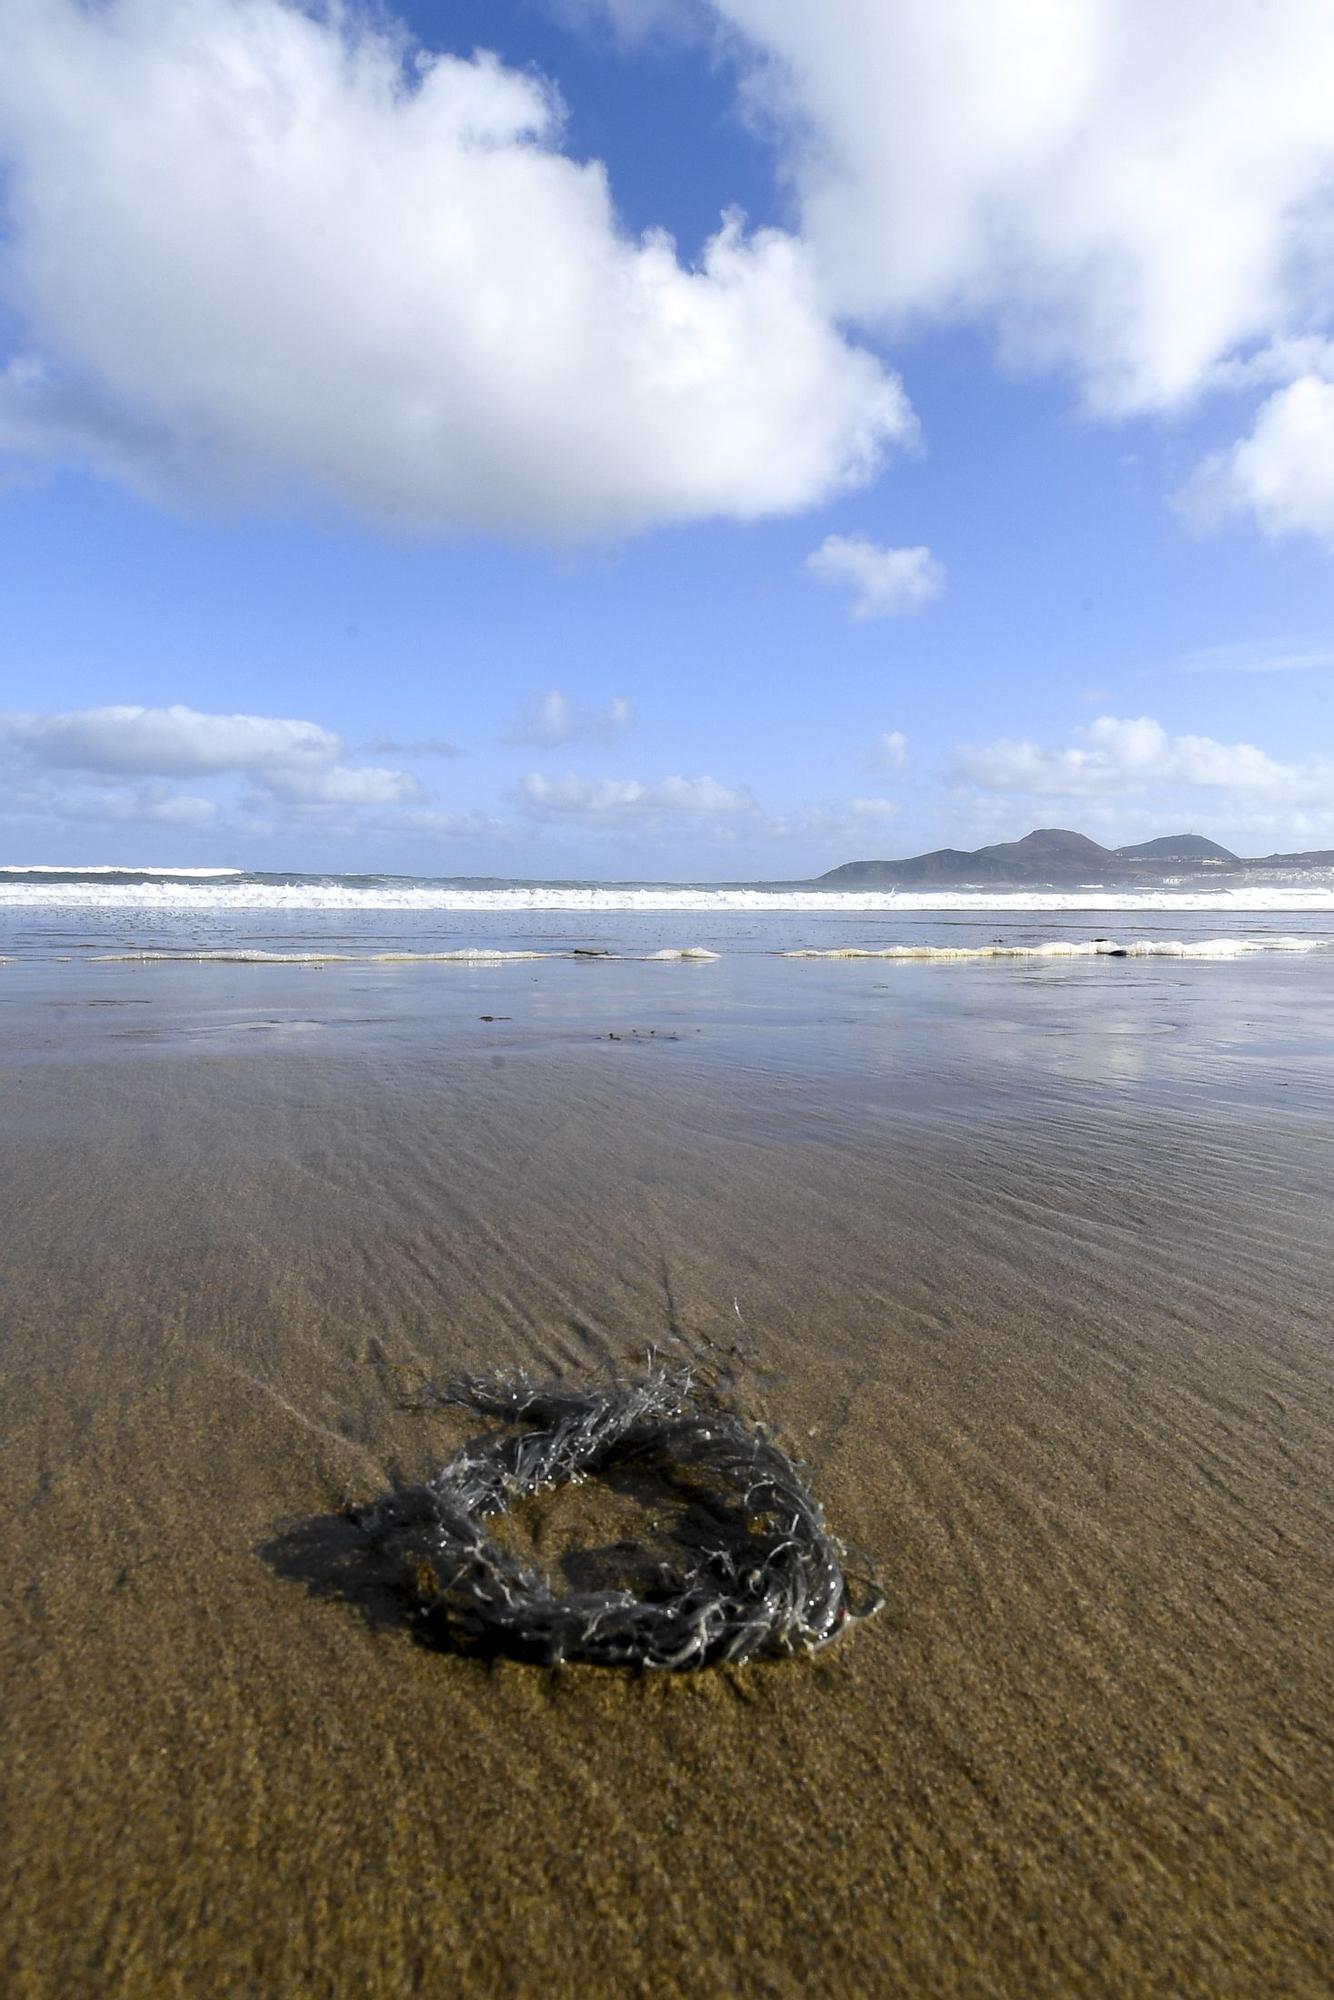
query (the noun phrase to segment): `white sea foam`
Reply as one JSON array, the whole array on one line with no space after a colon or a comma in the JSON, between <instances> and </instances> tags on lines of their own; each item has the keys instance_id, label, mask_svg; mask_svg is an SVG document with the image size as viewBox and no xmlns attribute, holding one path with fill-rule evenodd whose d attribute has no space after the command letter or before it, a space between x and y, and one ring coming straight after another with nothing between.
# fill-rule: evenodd
<instances>
[{"instance_id":1,"label":"white sea foam","mask_svg":"<svg viewBox=\"0 0 1334 2000\"><path fill-rule=\"evenodd\" d=\"M573 954L522 950L463 949L444 952L390 952L368 953L324 952L281 952L259 949L170 950L166 948L91 955L89 963L183 963L281 964L290 965L437 963L494 964L518 960L537 960Z\"/></svg>"},{"instance_id":2,"label":"white sea foam","mask_svg":"<svg viewBox=\"0 0 1334 2000\"><path fill-rule=\"evenodd\" d=\"M245 872L238 867L184 867L180 868L142 867L108 864L81 866L54 864L0 864L0 875L51 875L113 877L129 877L136 876L179 879L195 879L235 877Z\"/></svg>"},{"instance_id":3,"label":"white sea foam","mask_svg":"<svg viewBox=\"0 0 1334 2000\"><path fill-rule=\"evenodd\" d=\"M328 964L401 964L454 963L484 965L557 958L599 959L609 962L716 961L721 954L699 946L679 949L664 949L641 956L573 949L550 951L511 949L470 948L434 952L412 951L368 952L285 952L260 949L225 948L200 950L177 949L139 950L91 955L89 963L206 963L323 965Z\"/></svg>"},{"instance_id":4,"label":"white sea foam","mask_svg":"<svg viewBox=\"0 0 1334 2000\"><path fill-rule=\"evenodd\" d=\"M1032 945L994 943L977 946L904 944L876 947L791 948L772 954L785 959L926 962L1087 959L1100 957L1226 960L1266 953L1303 954L1330 949L1333 941L1317 937L1282 936L1262 939L1223 937L1208 939L1054 940ZM241 948L136 950L92 955L87 962L95 964L138 964L371 965L424 964L499 965L519 961L575 959L612 963L715 962L722 955L699 946L640 955L571 949L549 951L473 948L434 952L288 952Z\"/></svg>"},{"instance_id":5,"label":"white sea foam","mask_svg":"<svg viewBox=\"0 0 1334 2000\"><path fill-rule=\"evenodd\" d=\"M1221 960L1268 952L1304 953L1330 948L1326 939L1285 936L1258 940L1230 937L1188 941L1177 939L1138 939L1123 943L1110 938L1080 941L1054 940L1035 945L990 944L979 946L892 945L880 948L845 947L793 949L777 955L797 959L848 959L932 961L1018 959L1055 959L1101 957L1204 959Z\"/></svg>"},{"instance_id":6,"label":"white sea foam","mask_svg":"<svg viewBox=\"0 0 1334 2000\"><path fill-rule=\"evenodd\" d=\"M157 879L131 882L104 875L97 880L25 882L0 879L0 907L123 909L168 915L233 911L317 912L583 913L720 914L742 912L850 914L937 912L997 912L1013 917L1079 911L1334 912L1334 872L1325 872L1312 884L1270 883L1215 890L1065 891L941 891L930 893L605 885L582 887L541 885L471 888L444 885L336 882Z\"/></svg>"},{"instance_id":7,"label":"white sea foam","mask_svg":"<svg viewBox=\"0 0 1334 2000\"><path fill-rule=\"evenodd\" d=\"M537 960L568 954L522 949L468 948L437 952L401 951L369 954L370 962L387 964L428 962L478 964L499 963L517 960Z\"/></svg>"}]
</instances>

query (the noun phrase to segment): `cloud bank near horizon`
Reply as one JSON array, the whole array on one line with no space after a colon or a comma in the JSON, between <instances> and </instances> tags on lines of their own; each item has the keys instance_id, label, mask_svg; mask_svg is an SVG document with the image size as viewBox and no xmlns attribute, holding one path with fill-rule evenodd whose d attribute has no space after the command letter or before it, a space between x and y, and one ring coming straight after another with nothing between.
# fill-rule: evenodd
<instances>
[{"instance_id":1,"label":"cloud bank near horizon","mask_svg":"<svg viewBox=\"0 0 1334 2000\"><path fill-rule=\"evenodd\" d=\"M0 826L171 826L218 842L252 836L346 840L398 836L477 844L484 865L519 853L524 828L541 838L589 835L609 857L622 848L647 861L662 838L688 833L716 841L722 854L781 847L812 873L832 859L864 858L894 824L897 852L912 851L913 827L948 829L917 846L976 844L1061 815L1110 837L1110 842L1222 819L1222 834L1297 847L1334 840L1334 760L1281 761L1255 744L1170 732L1154 718L1100 716L1063 745L1010 737L957 746L941 763L914 773L906 733L886 730L856 761L881 773L892 792L773 807L744 782L679 772L649 778L529 771L495 805L434 797L410 771L347 762L339 733L308 719L203 712L178 704L159 708L125 705L66 712L0 714L0 775L7 781Z\"/></svg>"},{"instance_id":2,"label":"cloud bank near horizon","mask_svg":"<svg viewBox=\"0 0 1334 2000\"><path fill-rule=\"evenodd\" d=\"M1173 734L1151 717L1121 718L1105 715L1076 732L1073 743L1047 747L1027 739L1002 738L980 745L960 746L951 762L955 784L984 793L1010 794L1038 805L1055 800L1071 809L1095 804L1099 824L1131 802L1152 802L1156 817L1163 817L1159 800L1193 822L1202 813L1225 811L1234 826L1261 836L1287 837L1296 845L1334 838L1334 760L1325 757L1283 762L1250 742L1225 743L1201 734Z\"/></svg>"},{"instance_id":3,"label":"cloud bank near horizon","mask_svg":"<svg viewBox=\"0 0 1334 2000\"><path fill-rule=\"evenodd\" d=\"M181 703L159 708L125 704L52 714L0 712L0 755L22 775L74 774L81 784L61 794L44 785L18 796L78 818L204 826L220 818L222 806L214 796L173 793L165 779L243 778L249 783L255 804L301 809L401 806L421 798L420 782L404 770L345 763L341 737L317 723L299 719L201 712Z\"/></svg>"}]
</instances>

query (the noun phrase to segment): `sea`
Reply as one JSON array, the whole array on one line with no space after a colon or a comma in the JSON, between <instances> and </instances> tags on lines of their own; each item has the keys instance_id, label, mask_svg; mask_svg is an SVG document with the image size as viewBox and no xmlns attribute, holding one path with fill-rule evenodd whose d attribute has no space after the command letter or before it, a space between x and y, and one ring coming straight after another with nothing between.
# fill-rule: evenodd
<instances>
[{"instance_id":1,"label":"sea","mask_svg":"<svg viewBox=\"0 0 1334 2000\"><path fill-rule=\"evenodd\" d=\"M1096 882L1061 889L827 890L811 885L502 880L155 867L16 865L0 866L0 958L12 961L208 960L309 963L502 961L507 958L708 959L757 954L952 961L1123 956L1215 959L1321 953L1334 947L1334 870L1170 881L1155 889L1113 889Z\"/></svg>"}]
</instances>

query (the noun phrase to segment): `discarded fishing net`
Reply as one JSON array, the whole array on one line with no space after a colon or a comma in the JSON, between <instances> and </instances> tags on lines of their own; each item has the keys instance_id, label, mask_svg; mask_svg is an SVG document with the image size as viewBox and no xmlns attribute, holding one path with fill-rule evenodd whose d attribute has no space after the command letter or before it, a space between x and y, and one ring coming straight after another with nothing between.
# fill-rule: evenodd
<instances>
[{"instance_id":1,"label":"discarded fishing net","mask_svg":"<svg viewBox=\"0 0 1334 2000\"><path fill-rule=\"evenodd\" d=\"M526 1427L471 1442L426 1485L397 1494L362 1519L402 1559L415 1617L442 1643L542 1660L674 1669L813 1651L836 1639L852 1620L873 1614L884 1599L869 1577L853 1594L844 1571L844 1555L792 1460L758 1428L693 1398L689 1378L654 1369L643 1380L575 1392L536 1385L523 1375L463 1379L435 1393L435 1398ZM485 1524L521 1498L627 1465L655 1470L713 1496L716 1531L678 1565L655 1563L647 1588L556 1591L549 1580L487 1532Z\"/></svg>"}]
</instances>

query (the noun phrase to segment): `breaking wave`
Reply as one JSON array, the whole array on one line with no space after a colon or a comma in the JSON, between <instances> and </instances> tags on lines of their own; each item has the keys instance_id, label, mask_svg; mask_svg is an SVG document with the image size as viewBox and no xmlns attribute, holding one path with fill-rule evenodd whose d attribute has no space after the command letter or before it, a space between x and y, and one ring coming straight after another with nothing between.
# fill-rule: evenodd
<instances>
[{"instance_id":1,"label":"breaking wave","mask_svg":"<svg viewBox=\"0 0 1334 2000\"><path fill-rule=\"evenodd\" d=\"M1334 912L1334 880L1301 887L1279 883L1212 889L1116 891L1092 887L1078 891L978 890L911 892L654 885L589 885L543 884L472 887L457 884L333 879L186 878L183 871L106 871L86 880L94 871L42 871L42 880L21 881L18 874L37 875L37 870L1 870L0 908L117 909L176 916L232 912L430 912L519 914L645 914L816 913L830 915L990 912L1020 915L1095 910L1113 912Z\"/></svg>"},{"instance_id":2,"label":"breaking wave","mask_svg":"<svg viewBox=\"0 0 1334 2000\"><path fill-rule=\"evenodd\" d=\"M111 864L99 864L77 867L54 864L0 864L0 876L61 877L75 883L85 877L108 878L190 880L239 877L245 872L237 867L136 867Z\"/></svg>"},{"instance_id":3,"label":"breaking wave","mask_svg":"<svg viewBox=\"0 0 1334 2000\"><path fill-rule=\"evenodd\" d=\"M836 891L821 887L453 880L376 876L185 875L183 871L65 871L45 866L40 872L0 869L0 954L26 959L293 966L495 966L545 960L700 963L759 955L879 961L1074 961L1105 957L1220 960L1268 954L1313 954L1334 945L1334 869L1296 884L1290 878L1138 890L1046 890Z\"/></svg>"}]
</instances>

